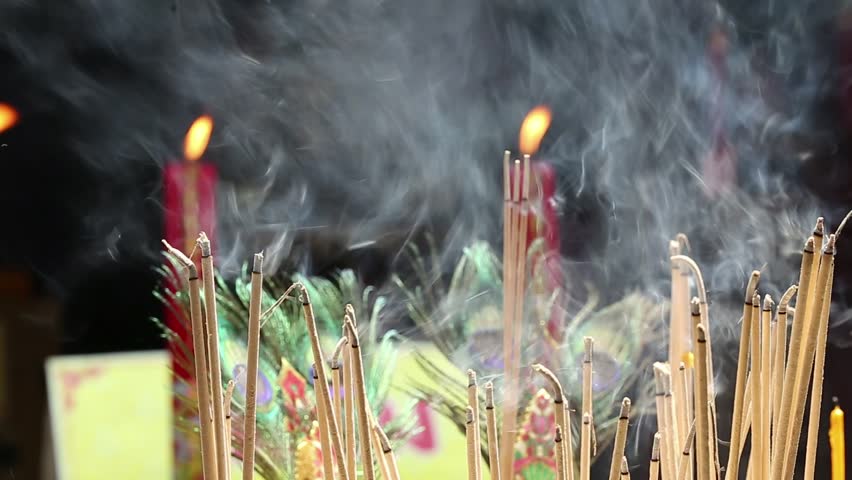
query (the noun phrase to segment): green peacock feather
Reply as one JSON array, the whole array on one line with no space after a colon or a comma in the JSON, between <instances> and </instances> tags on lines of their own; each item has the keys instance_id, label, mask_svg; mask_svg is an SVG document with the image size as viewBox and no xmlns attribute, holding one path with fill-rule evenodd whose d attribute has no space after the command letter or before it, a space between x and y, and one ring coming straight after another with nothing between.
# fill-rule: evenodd
<instances>
[{"instance_id":1,"label":"green peacock feather","mask_svg":"<svg viewBox=\"0 0 852 480\"><path fill-rule=\"evenodd\" d=\"M653 394L644 387L651 382L639 381L651 371L653 355L647 354L661 338L651 332L662 332L658 326L665 307L639 294L629 294L613 304L598 309L597 292L588 285L585 305L572 315L567 315L568 307L560 302L558 292L547 292L535 287L544 280L533 276L526 302L523 354L523 366L542 360L558 374L571 405L579 405L581 400L583 336L595 338L594 378L596 434L599 451L614 438L618 405L623 396L631 396L636 414L653 411ZM465 248L448 281L442 281L439 267L425 258L416 246L409 247L406 253L414 269L414 283L395 276L394 281L404 296L411 317L428 338L452 364L475 369L484 379L498 378L502 371L502 268L496 254L486 242L476 242ZM467 401L465 377L435 364L421 354L417 359L419 365L434 381L433 385L417 384L410 393L427 402L464 432ZM549 339L545 326L554 308L567 318L564 340L558 344ZM525 407L537 389L538 381L530 373L524 399L518 404ZM524 479L555 477L552 469L544 473L534 468L524 472ZM574 438L579 438L579 414L572 415ZM539 246L532 245L531 257ZM433 250L428 257L438 258ZM482 444L483 457L488 451Z\"/></svg>"},{"instance_id":2,"label":"green peacock feather","mask_svg":"<svg viewBox=\"0 0 852 480\"><path fill-rule=\"evenodd\" d=\"M306 287L311 299L325 352L331 353L342 334L342 321L346 304L352 304L359 315L359 329L364 358L367 395L377 419L390 389L397 357L398 335L393 331L380 334L386 300L373 289L361 285L352 271L344 270L331 279L298 275L278 275L265 278L261 312L268 312L262 320L259 380L258 389L256 471L267 480L293 479L293 460L296 445L308 435L315 417L312 382L312 359L306 325L300 303L286 300L276 305L278 297L291 283L300 282ZM223 382L234 380L237 385L233 397L232 437L234 453L241 451L244 371L245 367L248 309L250 290L247 267L231 284L218 276L216 288L219 325L220 350ZM179 285L175 292L166 287L154 293L188 328L190 324L188 298L178 264L168 257L167 261L159 270L165 285ZM197 434L197 404L194 398L194 385L176 376L181 383L175 391L177 428L186 433ZM191 348L159 320L154 319L163 329L163 336L175 346L175 363L187 371L194 371ZM400 441L412 433L417 419L409 415L398 415L383 427L391 438Z\"/></svg>"}]
</instances>

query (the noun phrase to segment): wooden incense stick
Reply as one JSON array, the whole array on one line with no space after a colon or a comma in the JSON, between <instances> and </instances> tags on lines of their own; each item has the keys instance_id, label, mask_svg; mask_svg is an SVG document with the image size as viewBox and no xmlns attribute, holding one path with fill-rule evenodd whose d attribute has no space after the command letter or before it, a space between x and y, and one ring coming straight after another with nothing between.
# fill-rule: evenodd
<instances>
[{"instance_id":1,"label":"wooden incense stick","mask_svg":"<svg viewBox=\"0 0 852 480\"><path fill-rule=\"evenodd\" d=\"M328 428L336 464L340 466L344 465L343 446L339 433L338 424L333 408L328 387L328 375L326 371L324 357L321 347L315 318L309 294L305 286L296 283L303 309L314 361L319 383L314 385L315 391L319 390L319 396L328 416ZM339 478L348 480L348 475L345 468L337 468ZM353 341L350 335L348 340L351 347ZM371 476L366 480L372 480Z\"/></svg>"},{"instance_id":2,"label":"wooden incense stick","mask_svg":"<svg viewBox=\"0 0 852 480\"><path fill-rule=\"evenodd\" d=\"M591 450L591 444L590 440L591 434L591 416L588 412L584 412L582 417L581 434L580 457L580 480L590 480Z\"/></svg>"},{"instance_id":3,"label":"wooden incense stick","mask_svg":"<svg viewBox=\"0 0 852 480\"><path fill-rule=\"evenodd\" d=\"M681 268L680 263L676 261L670 261L671 277L670 333L669 350L669 365L677 365L688 350L687 340L690 338L688 320L688 315L684 315L688 310L688 272ZM681 244L676 240L671 240L669 247L670 258L681 254Z\"/></svg>"},{"instance_id":4,"label":"wooden incense stick","mask_svg":"<svg viewBox=\"0 0 852 480\"><path fill-rule=\"evenodd\" d=\"M696 433L696 449L699 480L711 480L712 473L711 456L709 412L708 372L707 347L706 349L707 336L704 326L700 324L696 326L696 356L695 397ZM694 299L692 305L694 315L699 307L697 299Z\"/></svg>"},{"instance_id":5,"label":"wooden incense stick","mask_svg":"<svg viewBox=\"0 0 852 480\"><path fill-rule=\"evenodd\" d=\"M352 350L354 386L355 390L354 394L359 428L359 437L361 450L362 466L365 480L372 480L376 477L373 468L373 460L372 447L370 442L368 405L367 401L363 363L359 346L358 333L352 322L347 316L343 326L347 332L349 344Z\"/></svg>"},{"instance_id":6,"label":"wooden incense stick","mask_svg":"<svg viewBox=\"0 0 852 480\"><path fill-rule=\"evenodd\" d=\"M492 480L500 480L500 475L501 471L499 461L499 448L498 444L499 440L494 402L493 385L492 381L485 384L485 399L486 421L489 462L490 474Z\"/></svg>"},{"instance_id":7,"label":"wooden incense stick","mask_svg":"<svg viewBox=\"0 0 852 480\"><path fill-rule=\"evenodd\" d=\"M208 387L210 371L205 354L205 341L203 333L202 313L200 295L200 282L197 269L192 260L163 240L162 242L168 251L186 268L189 290L190 315L192 331L196 383L200 424L202 470L205 480L219 479L218 470L214 420L211 394Z\"/></svg>"},{"instance_id":8,"label":"wooden incense stick","mask_svg":"<svg viewBox=\"0 0 852 480\"><path fill-rule=\"evenodd\" d=\"M563 403L566 426L563 436L563 440L567 466L567 480L575 480L575 471L573 439L571 416L571 409L567 400Z\"/></svg>"},{"instance_id":9,"label":"wooden incense stick","mask_svg":"<svg viewBox=\"0 0 852 480\"><path fill-rule=\"evenodd\" d=\"M223 410L225 415L225 428L226 454L229 459L229 467L230 465L230 458L232 451L232 431L231 427L232 411L232 404L233 392L236 384L232 378L228 383L225 391L223 395L223 400L224 406Z\"/></svg>"},{"instance_id":10,"label":"wooden incense stick","mask_svg":"<svg viewBox=\"0 0 852 480\"><path fill-rule=\"evenodd\" d=\"M557 424L555 428L554 446L555 458L556 480L567 480L567 465L565 459L565 450L563 444L562 427Z\"/></svg>"},{"instance_id":11,"label":"wooden incense stick","mask_svg":"<svg viewBox=\"0 0 852 480\"><path fill-rule=\"evenodd\" d=\"M582 394L583 426L581 429L581 449L580 468L581 480L589 480L590 476L591 459L591 455L593 411L593 352L594 342L591 337L584 337L584 353L582 370L583 374ZM588 416L588 428L585 427Z\"/></svg>"},{"instance_id":12,"label":"wooden incense stick","mask_svg":"<svg viewBox=\"0 0 852 480\"><path fill-rule=\"evenodd\" d=\"M371 423L370 432L374 450L377 453L376 458L376 462L379 468L379 470L383 479L389 479L391 474L389 465L387 461L387 457L384 455L381 440L377 430L378 425L374 418L370 418Z\"/></svg>"},{"instance_id":13,"label":"wooden incense stick","mask_svg":"<svg viewBox=\"0 0 852 480\"><path fill-rule=\"evenodd\" d=\"M745 382L747 376L751 334L751 321L754 293L760 280L760 272L755 270L752 273L746 289L743 311L735 386L731 433L730 450L726 471L726 479L735 480L739 479L740 455L740 447L744 440L741 435L744 413L744 404Z\"/></svg>"},{"instance_id":14,"label":"wooden incense stick","mask_svg":"<svg viewBox=\"0 0 852 480\"><path fill-rule=\"evenodd\" d=\"M343 394L342 390L343 382L343 372L341 359L343 348L348 344L348 339L344 336L339 339L335 347L330 361L332 381L333 401L333 408L338 420L341 431L343 431L343 415L342 404ZM343 466L338 467L343 469Z\"/></svg>"},{"instance_id":15,"label":"wooden incense stick","mask_svg":"<svg viewBox=\"0 0 852 480\"><path fill-rule=\"evenodd\" d=\"M468 406L472 409L473 415L473 427L474 441L478 452L481 445L481 439L478 389L476 373L472 370L468 370ZM477 477L481 477L481 464L480 459L481 455L477 454L474 460L474 469L475 467Z\"/></svg>"},{"instance_id":16,"label":"wooden incense stick","mask_svg":"<svg viewBox=\"0 0 852 480\"><path fill-rule=\"evenodd\" d=\"M381 449L386 460L386 463L388 467L388 475L386 478L389 480L400 480L400 475L397 460L389 440L386 434L379 424L374 424L374 430L378 435L380 441Z\"/></svg>"},{"instance_id":17,"label":"wooden incense stick","mask_svg":"<svg viewBox=\"0 0 852 480\"><path fill-rule=\"evenodd\" d=\"M803 342L799 354L799 364L794 381L791 418L786 438L786 454L784 458L784 469L780 480L788 480L792 479L795 466L795 461L798 451L809 380L813 369L819 323L819 317L825 302L831 302L828 297L830 281L833 275L835 247L835 238L832 234L823 250L814 298L814 308L805 309L806 313L806 319ZM800 288L799 295L803 294Z\"/></svg>"},{"instance_id":18,"label":"wooden incense stick","mask_svg":"<svg viewBox=\"0 0 852 480\"><path fill-rule=\"evenodd\" d=\"M319 433L323 467L323 480L332 480L334 476L334 469L332 457L329 453L331 450L331 441L328 432L328 414L320 398L319 389L314 389L317 416L317 420L319 427ZM313 366L313 383L315 386L319 384L316 363Z\"/></svg>"},{"instance_id":19,"label":"wooden incense stick","mask_svg":"<svg viewBox=\"0 0 852 480\"><path fill-rule=\"evenodd\" d=\"M829 272L829 280L824 294L826 298L822 301L820 313L812 381L809 412L804 475L805 480L813 480L815 473L816 457L819 438L819 432L823 387L823 380L827 339L829 325L830 301L833 284L833 267Z\"/></svg>"},{"instance_id":20,"label":"wooden incense stick","mask_svg":"<svg viewBox=\"0 0 852 480\"><path fill-rule=\"evenodd\" d=\"M220 361L219 346L218 321L215 282L215 270L213 264L211 244L205 233L201 232L198 237L196 243L201 252L202 279L204 292L205 318L208 335L209 364L211 372L212 400L214 407L214 421L217 449L217 466L221 479L226 480L230 478L230 467L225 435L224 422L222 378Z\"/></svg>"},{"instance_id":21,"label":"wooden incense stick","mask_svg":"<svg viewBox=\"0 0 852 480\"><path fill-rule=\"evenodd\" d=\"M259 253L254 255L251 277L251 290L249 306L247 364L246 393L244 422L243 461L243 470L242 479L249 480L254 478L254 466L256 431L256 399L259 361L260 325L260 314L263 278L262 271L263 255Z\"/></svg>"},{"instance_id":22,"label":"wooden incense stick","mask_svg":"<svg viewBox=\"0 0 852 480\"><path fill-rule=\"evenodd\" d=\"M680 458L680 462L678 468L678 480L685 480L691 476L693 468L692 461L691 462L692 455L691 453L694 442L695 432L695 423L693 422L689 431L686 436Z\"/></svg>"},{"instance_id":23,"label":"wooden incense stick","mask_svg":"<svg viewBox=\"0 0 852 480\"><path fill-rule=\"evenodd\" d=\"M556 425L560 428L562 432L567 432L569 427L566 416L565 399L564 391L560 382L553 372L540 364L535 364L531 367L546 379L550 385L553 391L553 405ZM562 450L559 454L567 461L568 456L572 454L567 449L567 445L563 438L555 447ZM573 470L573 460L570 465Z\"/></svg>"},{"instance_id":24,"label":"wooden incense stick","mask_svg":"<svg viewBox=\"0 0 852 480\"><path fill-rule=\"evenodd\" d=\"M751 449L752 453L750 461L754 464L754 474L757 479L764 479L766 474L763 464L764 442L764 412L763 408L764 376L762 372L762 345L760 303L759 296L756 291L753 300L752 328L751 337L751 384L752 388L751 392L753 421L752 426Z\"/></svg>"},{"instance_id":25,"label":"wooden incense stick","mask_svg":"<svg viewBox=\"0 0 852 480\"><path fill-rule=\"evenodd\" d=\"M622 402L616 430L609 476L609 480L618 480L619 469L620 465L619 459L623 457L626 444L630 412L631 402L629 398L625 397Z\"/></svg>"},{"instance_id":26,"label":"wooden incense stick","mask_svg":"<svg viewBox=\"0 0 852 480\"><path fill-rule=\"evenodd\" d=\"M353 480L356 479L357 472L356 429L356 414L354 389L353 358L354 353L351 348L347 348L343 356L343 406L344 410L343 417L343 421L345 437L345 467L348 477ZM344 326L344 334L348 345L348 337L346 333L346 329ZM348 314L344 320L354 318ZM351 310L351 306L347 305L347 312Z\"/></svg>"},{"instance_id":27,"label":"wooden incense stick","mask_svg":"<svg viewBox=\"0 0 852 480\"><path fill-rule=\"evenodd\" d=\"M654 436L652 448L652 452L649 467L649 480L659 480L660 470L660 453L661 435L658 431Z\"/></svg>"},{"instance_id":28,"label":"wooden incense stick","mask_svg":"<svg viewBox=\"0 0 852 480\"><path fill-rule=\"evenodd\" d=\"M473 409L469 406L466 409L466 418L465 429L466 435L468 476L469 480L481 480L477 466L479 455L479 448L476 442L474 415Z\"/></svg>"},{"instance_id":29,"label":"wooden incense stick","mask_svg":"<svg viewBox=\"0 0 852 480\"><path fill-rule=\"evenodd\" d=\"M678 400L676 404L678 427L678 433L682 432L686 433L688 429L686 425L695 424L690 420L687 424L688 414L687 406L691 399L688 395L688 389L687 385L688 379L686 372L686 367L684 363L680 362L677 375L674 381L675 385L675 396ZM691 458L687 461L687 465L690 465L689 472L687 479L691 479L692 475L691 449L688 454Z\"/></svg>"},{"instance_id":30,"label":"wooden incense stick","mask_svg":"<svg viewBox=\"0 0 852 480\"><path fill-rule=\"evenodd\" d=\"M771 387L772 383L771 364L771 326L772 310L775 304L768 293L764 298L760 328L761 336L760 359L761 388L760 405L762 425L761 429L763 437L761 441L762 449L760 456L762 464L760 471L767 475L770 471L770 448L771 432L770 428L771 414Z\"/></svg>"},{"instance_id":31,"label":"wooden incense stick","mask_svg":"<svg viewBox=\"0 0 852 480\"><path fill-rule=\"evenodd\" d=\"M629 466L626 457L622 457L620 464L620 478L623 480L630 480Z\"/></svg>"},{"instance_id":32,"label":"wooden incense stick","mask_svg":"<svg viewBox=\"0 0 852 480\"><path fill-rule=\"evenodd\" d=\"M672 442L672 454L674 457L682 441L680 431L679 433L676 417L674 399L672 388L672 383L670 369L667 363L662 365L661 377L663 381L664 393L663 401L664 409L664 413L666 417L666 425L671 433L670 438Z\"/></svg>"},{"instance_id":33,"label":"wooden incense stick","mask_svg":"<svg viewBox=\"0 0 852 480\"><path fill-rule=\"evenodd\" d=\"M779 302L776 315L775 337L774 341L775 345L775 349L772 370L773 397L772 402L772 426L773 430L778 429L778 420L780 416L783 388L783 381L786 359L788 304L796 293L798 287L793 285L783 294ZM771 451L775 450L777 446L774 442L771 446ZM773 436L773 442L777 439Z\"/></svg>"},{"instance_id":34,"label":"wooden incense stick","mask_svg":"<svg viewBox=\"0 0 852 480\"><path fill-rule=\"evenodd\" d=\"M806 241L803 251L799 278L796 308L798 314L794 316L790 338L788 361L785 369L783 385L782 398L778 427L775 431L773 444L780 446L772 455L771 466L771 478L780 480L784 473L787 446L782 442L786 442L791 435L787 432L791 429L792 406L795 389L795 379L800 363L799 352L804 335L806 319L807 305L809 298L811 277L817 277L817 272L811 272L813 262L814 250L814 240L812 236Z\"/></svg>"},{"instance_id":35,"label":"wooden incense stick","mask_svg":"<svg viewBox=\"0 0 852 480\"><path fill-rule=\"evenodd\" d=\"M653 366L654 377L655 381L655 397L658 431L662 436L661 455L664 480L674 479L677 475L677 464L675 443L673 439L673 431L669 424L670 418L667 413L665 399L666 389L663 377L663 364L657 361Z\"/></svg>"}]
</instances>

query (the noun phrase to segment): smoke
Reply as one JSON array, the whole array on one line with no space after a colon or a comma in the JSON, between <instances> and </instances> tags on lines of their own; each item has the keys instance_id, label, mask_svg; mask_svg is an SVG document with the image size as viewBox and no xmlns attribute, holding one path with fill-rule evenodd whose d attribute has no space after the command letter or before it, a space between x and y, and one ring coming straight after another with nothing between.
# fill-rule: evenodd
<instances>
[{"instance_id":1,"label":"smoke","mask_svg":"<svg viewBox=\"0 0 852 480\"><path fill-rule=\"evenodd\" d=\"M608 286L614 298L636 287L664 298L667 290L667 241L679 232L689 233L712 293L742 290L749 271L764 267L764 286L775 295L796 280L796 254L819 213L829 213L806 187L812 162L835 150L834 131L820 120L818 107L832 89L831 47L836 2L770 0L739 5L709 2L581 0L575 2L362 0L227 1L199 0L127 2L77 0L47 7L34 2L7 2L0 10L5 45L20 73L44 93L33 108L55 111L74 123L67 144L99 178L109 178L117 194L141 171L178 158L182 135L194 116L207 111L217 122L207 158L221 169L219 255L225 272L235 273L251 251L265 249L270 266L295 257L298 268L313 269L317 259L298 250L304 238L331 237L342 246L390 245L391 255L418 232L436 231L448 261L473 239L499 238L501 151L515 146L518 128L527 110L543 102L557 115L538 157L553 163L561 177L564 253L574 275L588 276ZM149 185L144 198L117 196L83 213L93 242L104 249L118 237L139 228L122 215L129 203L157 201L157 185Z\"/></svg>"}]
</instances>

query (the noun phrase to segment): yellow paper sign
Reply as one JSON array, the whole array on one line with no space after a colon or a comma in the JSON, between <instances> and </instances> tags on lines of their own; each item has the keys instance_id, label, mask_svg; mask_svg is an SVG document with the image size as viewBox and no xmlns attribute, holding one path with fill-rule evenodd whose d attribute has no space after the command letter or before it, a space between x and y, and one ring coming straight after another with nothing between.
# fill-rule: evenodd
<instances>
[{"instance_id":1,"label":"yellow paper sign","mask_svg":"<svg viewBox=\"0 0 852 480\"><path fill-rule=\"evenodd\" d=\"M117 478L128 480L168 479L172 477L172 417L171 398L172 380L169 357L166 352L135 353L54 357L48 359L46 367L50 414L57 476L59 480L111 480Z\"/></svg>"}]
</instances>

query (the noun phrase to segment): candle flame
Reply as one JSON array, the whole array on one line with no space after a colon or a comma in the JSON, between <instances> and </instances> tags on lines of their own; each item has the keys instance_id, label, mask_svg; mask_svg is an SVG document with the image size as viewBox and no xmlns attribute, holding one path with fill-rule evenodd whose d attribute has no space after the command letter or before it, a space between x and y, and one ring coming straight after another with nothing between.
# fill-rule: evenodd
<instances>
[{"instance_id":1,"label":"candle flame","mask_svg":"<svg viewBox=\"0 0 852 480\"><path fill-rule=\"evenodd\" d=\"M203 115L195 120L189 129L186 135L184 145L184 156L189 161L196 161L204 154L209 142L213 127L213 119L208 115Z\"/></svg>"},{"instance_id":2,"label":"candle flame","mask_svg":"<svg viewBox=\"0 0 852 480\"><path fill-rule=\"evenodd\" d=\"M541 105L534 108L528 113L523 122L520 131L519 148L521 153L531 155L537 152L541 141L550 126L552 116L551 111L546 105Z\"/></svg>"},{"instance_id":3,"label":"candle flame","mask_svg":"<svg viewBox=\"0 0 852 480\"><path fill-rule=\"evenodd\" d=\"M0 103L0 132L7 130L14 126L18 120L18 112L8 104Z\"/></svg>"}]
</instances>

